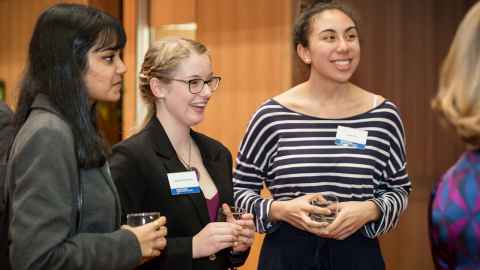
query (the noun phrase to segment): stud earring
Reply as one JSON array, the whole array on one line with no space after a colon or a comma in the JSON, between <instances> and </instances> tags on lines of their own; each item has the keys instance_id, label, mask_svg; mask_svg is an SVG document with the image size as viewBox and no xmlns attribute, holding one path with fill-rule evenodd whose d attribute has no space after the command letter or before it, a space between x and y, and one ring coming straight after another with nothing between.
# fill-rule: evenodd
<instances>
[{"instance_id":1,"label":"stud earring","mask_svg":"<svg viewBox=\"0 0 480 270\"><path fill-rule=\"evenodd\" d=\"M310 64L311 60L310 58L306 58L305 61L305 63Z\"/></svg>"}]
</instances>

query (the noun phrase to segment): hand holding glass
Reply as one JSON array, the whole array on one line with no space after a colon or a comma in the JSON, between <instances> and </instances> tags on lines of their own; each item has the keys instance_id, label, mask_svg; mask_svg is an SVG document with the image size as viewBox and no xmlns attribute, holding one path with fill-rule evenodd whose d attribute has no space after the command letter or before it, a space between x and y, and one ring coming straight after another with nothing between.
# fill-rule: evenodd
<instances>
[{"instance_id":1,"label":"hand holding glass","mask_svg":"<svg viewBox=\"0 0 480 270\"><path fill-rule=\"evenodd\" d=\"M230 220L230 216L234 219L232 220L237 220L241 219L241 216L246 213L245 209L237 207L232 206L228 206L228 211L225 211L224 207L223 206L218 209L217 217L217 221L220 222L227 222Z\"/></svg>"},{"instance_id":2,"label":"hand holding glass","mask_svg":"<svg viewBox=\"0 0 480 270\"><path fill-rule=\"evenodd\" d=\"M315 221L318 222L324 222L329 224L333 222L335 219L337 215L338 211L338 206L339 202L337 197L334 195L322 195L322 198L318 198L310 202L312 205L329 209L331 213L329 215L323 214L313 214L315 213L310 214L310 218Z\"/></svg>"}]
</instances>

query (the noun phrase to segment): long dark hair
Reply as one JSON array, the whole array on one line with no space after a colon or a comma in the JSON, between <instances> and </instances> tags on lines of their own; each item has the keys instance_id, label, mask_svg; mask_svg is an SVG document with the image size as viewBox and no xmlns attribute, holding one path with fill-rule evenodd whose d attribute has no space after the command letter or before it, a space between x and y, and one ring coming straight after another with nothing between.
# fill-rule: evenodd
<instances>
[{"instance_id":1,"label":"long dark hair","mask_svg":"<svg viewBox=\"0 0 480 270\"><path fill-rule=\"evenodd\" d=\"M125 33L121 24L118 20L105 13L92 7L73 4L58 4L47 9L41 14L36 23L29 46L28 60L24 75L20 85L20 95L13 123L18 131L26 120L35 97L40 93L47 95L51 103L62 115L71 128L75 142L75 149L80 168L91 168L101 166L105 163L107 147L96 126L96 107L89 104L84 77L88 68L87 53L94 46L99 49L110 47L117 49L123 48L126 41Z\"/></svg>"}]
</instances>

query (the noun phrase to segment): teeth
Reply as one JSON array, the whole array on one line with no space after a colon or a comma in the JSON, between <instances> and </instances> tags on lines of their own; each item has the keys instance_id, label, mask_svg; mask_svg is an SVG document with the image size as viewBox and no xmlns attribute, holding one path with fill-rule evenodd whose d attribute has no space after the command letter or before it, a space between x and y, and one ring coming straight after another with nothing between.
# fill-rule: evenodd
<instances>
[{"instance_id":1,"label":"teeth","mask_svg":"<svg viewBox=\"0 0 480 270\"><path fill-rule=\"evenodd\" d=\"M348 65L350 62L350 60L337 60L333 62L337 63L335 64L344 65Z\"/></svg>"}]
</instances>

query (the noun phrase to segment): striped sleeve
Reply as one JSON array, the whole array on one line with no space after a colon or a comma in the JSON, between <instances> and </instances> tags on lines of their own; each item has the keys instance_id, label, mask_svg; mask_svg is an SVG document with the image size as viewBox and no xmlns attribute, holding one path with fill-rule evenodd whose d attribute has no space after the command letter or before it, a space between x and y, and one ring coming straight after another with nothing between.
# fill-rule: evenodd
<instances>
[{"instance_id":1,"label":"striped sleeve","mask_svg":"<svg viewBox=\"0 0 480 270\"><path fill-rule=\"evenodd\" d=\"M377 205L381 212L381 218L375 222L367 223L364 227L364 233L367 237L374 238L386 233L397 225L400 219L401 214L406 210L408 203L408 196L411 190L411 184L407 172L406 151L404 130L402 122L398 111L394 104L389 102L388 106L382 110L385 116L390 120L387 128L390 132L390 144L388 161L382 174L383 178L379 180L375 187L373 202Z\"/></svg>"},{"instance_id":2,"label":"striped sleeve","mask_svg":"<svg viewBox=\"0 0 480 270\"><path fill-rule=\"evenodd\" d=\"M242 207L255 216L255 223L258 232L266 232L272 227L272 223L268 219L270 209L273 199L260 197L260 192L266 179L268 163L276 146L276 138L268 119L274 113L268 105L263 105L253 116L248 126L246 133L240 146L240 149L236 161L236 167L233 178L234 194L235 203L237 207Z\"/></svg>"}]
</instances>

